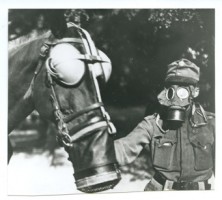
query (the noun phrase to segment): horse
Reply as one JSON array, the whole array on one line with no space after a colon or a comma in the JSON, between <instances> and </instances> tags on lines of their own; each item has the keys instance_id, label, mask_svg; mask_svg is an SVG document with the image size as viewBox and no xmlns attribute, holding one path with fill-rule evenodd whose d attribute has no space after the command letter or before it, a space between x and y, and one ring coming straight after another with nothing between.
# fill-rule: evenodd
<instances>
[{"instance_id":1,"label":"horse","mask_svg":"<svg viewBox=\"0 0 222 200\"><path fill-rule=\"evenodd\" d=\"M17 45L15 44L9 49L8 106L8 133L12 132L20 122L34 110L36 110L42 118L50 121L56 124L58 132L56 138L59 144L63 146L68 155L68 160L73 164L75 182L78 190L88 193L104 191L114 187L120 181L121 177L115 154L113 138L116 131L108 113L106 111L102 101L99 87L98 76L106 83L111 75L111 62L107 55L98 49L97 49L88 32L73 23L68 23L64 36L61 38L57 38L49 31L38 37L33 39L28 39ZM8 163L12 154L12 147L8 139Z\"/></svg>"}]
</instances>

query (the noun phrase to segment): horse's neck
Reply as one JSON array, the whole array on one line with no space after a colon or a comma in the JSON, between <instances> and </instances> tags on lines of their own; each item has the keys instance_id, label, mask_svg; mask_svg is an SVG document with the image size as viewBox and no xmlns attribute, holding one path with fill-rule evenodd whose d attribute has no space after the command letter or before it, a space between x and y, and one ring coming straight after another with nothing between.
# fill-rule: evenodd
<instances>
[{"instance_id":1,"label":"horse's neck","mask_svg":"<svg viewBox=\"0 0 222 200\"><path fill-rule=\"evenodd\" d=\"M42 44L43 41L44 40L41 39L33 41L29 44L27 44L18 49L14 50L17 52L11 52L9 55L9 69L8 73L9 77L9 93L14 96L16 99L23 96L25 91L27 90L34 74L35 69L38 61L40 48ZM11 94L11 90L12 92L13 90L15 91Z\"/></svg>"},{"instance_id":2,"label":"horse's neck","mask_svg":"<svg viewBox=\"0 0 222 200\"><path fill-rule=\"evenodd\" d=\"M9 122L9 130L11 130L34 109L34 106L31 97L30 85L38 62L40 49L43 42L43 38L35 40L27 44L21 46L21 47L14 50L9 53L9 60L8 81L9 79L8 86L8 108L9 114L8 118Z\"/></svg>"}]
</instances>

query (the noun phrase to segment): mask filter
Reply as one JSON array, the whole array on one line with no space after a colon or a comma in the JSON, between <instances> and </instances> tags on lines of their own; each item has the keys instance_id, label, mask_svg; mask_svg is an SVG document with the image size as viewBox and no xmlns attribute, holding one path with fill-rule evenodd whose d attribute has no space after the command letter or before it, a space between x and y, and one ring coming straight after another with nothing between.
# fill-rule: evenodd
<instances>
[{"instance_id":1,"label":"mask filter","mask_svg":"<svg viewBox=\"0 0 222 200\"><path fill-rule=\"evenodd\" d=\"M172 106L168 108L167 116L167 120L172 121L177 121L181 122L185 121L185 108L178 106Z\"/></svg>"}]
</instances>

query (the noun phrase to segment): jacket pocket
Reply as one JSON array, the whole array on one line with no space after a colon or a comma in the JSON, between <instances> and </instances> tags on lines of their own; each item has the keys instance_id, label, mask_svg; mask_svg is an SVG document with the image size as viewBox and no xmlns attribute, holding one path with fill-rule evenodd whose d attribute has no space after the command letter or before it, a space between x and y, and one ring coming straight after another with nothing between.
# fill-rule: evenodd
<instances>
[{"instance_id":1,"label":"jacket pocket","mask_svg":"<svg viewBox=\"0 0 222 200\"><path fill-rule=\"evenodd\" d=\"M193 147L194 152L195 166L194 165L195 170L205 170L209 169L213 167L213 163L214 155L213 150L214 140L213 133L209 130L207 126L200 128L192 128L194 129L190 131L189 138L191 143Z\"/></svg>"},{"instance_id":2,"label":"jacket pocket","mask_svg":"<svg viewBox=\"0 0 222 200\"><path fill-rule=\"evenodd\" d=\"M201 142L197 140L196 142L191 142L193 146L194 151L195 163L195 170L205 170L209 169L213 167L213 156L212 147L212 143L207 142Z\"/></svg>"},{"instance_id":3,"label":"jacket pocket","mask_svg":"<svg viewBox=\"0 0 222 200\"><path fill-rule=\"evenodd\" d=\"M176 147L176 141L172 139L164 138L155 138L154 145L153 166L159 167L165 169L171 169L173 165L174 167L174 155Z\"/></svg>"}]
</instances>

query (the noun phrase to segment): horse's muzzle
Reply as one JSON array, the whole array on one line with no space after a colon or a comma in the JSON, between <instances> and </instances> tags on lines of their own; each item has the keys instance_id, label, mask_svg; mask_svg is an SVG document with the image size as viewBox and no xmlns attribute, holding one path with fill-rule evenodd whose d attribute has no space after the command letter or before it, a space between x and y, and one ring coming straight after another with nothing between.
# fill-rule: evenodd
<instances>
[{"instance_id":1,"label":"horse's muzzle","mask_svg":"<svg viewBox=\"0 0 222 200\"><path fill-rule=\"evenodd\" d=\"M68 149L69 158L73 165L74 169L74 175L76 182L77 189L83 192L88 193L98 192L110 189L112 188L120 181L121 177L117 164L114 147L113 136L109 134L106 126L105 128L90 133L85 136L80 138L74 142L73 141L72 147Z\"/></svg>"}]
</instances>

